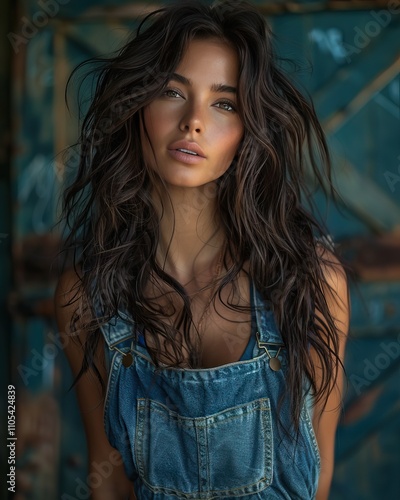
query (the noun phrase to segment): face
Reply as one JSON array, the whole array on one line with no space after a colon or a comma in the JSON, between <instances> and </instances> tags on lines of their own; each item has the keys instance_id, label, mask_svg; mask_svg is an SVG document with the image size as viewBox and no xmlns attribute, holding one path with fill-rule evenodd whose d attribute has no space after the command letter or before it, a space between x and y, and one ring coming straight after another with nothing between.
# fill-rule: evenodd
<instances>
[{"instance_id":1,"label":"face","mask_svg":"<svg viewBox=\"0 0 400 500\"><path fill-rule=\"evenodd\" d=\"M243 136L243 124L237 112L237 99L236 90L238 78L238 58L233 48L217 39L193 40L189 45L181 61L163 93L144 109L144 121L149 138L141 131L144 158L147 166L157 171L167 184L182 187L198 187L214 181L224 174L231 164Z\"/></svg>"}]
</instances>

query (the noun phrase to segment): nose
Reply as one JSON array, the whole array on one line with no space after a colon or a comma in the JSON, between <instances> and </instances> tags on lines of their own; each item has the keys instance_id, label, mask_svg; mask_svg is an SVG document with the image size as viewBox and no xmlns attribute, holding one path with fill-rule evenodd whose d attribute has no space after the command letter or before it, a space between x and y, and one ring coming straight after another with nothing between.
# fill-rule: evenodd
<instances>
[{"instance_id":1,"label":"nose","mask_svg":"<svg viewBox=\"0 0 400 500\"><path fill-rule=\"evenodd\" d=\"M204 117L200 108L200 106L188 103L188 105L184 112L180 121L179 126L180 130L186 132L193 132L200 133L204 131Z\"/></svg>"}]
</instances>

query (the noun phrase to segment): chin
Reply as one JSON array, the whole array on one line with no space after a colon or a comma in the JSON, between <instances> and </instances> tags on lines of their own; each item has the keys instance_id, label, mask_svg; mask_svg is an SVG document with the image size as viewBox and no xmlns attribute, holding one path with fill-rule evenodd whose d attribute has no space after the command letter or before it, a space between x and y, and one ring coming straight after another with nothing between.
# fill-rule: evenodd
<instances>
[{"instance_id":1,"label":"chin","mask_svg":"<svg viewBox=\"0 0 400 500\"><path fill-rule=\"evenodd\" d=\"M204 177L200 176L194 172L187 171L182 175L172 175L162 176L163 180L165 184L172 187L191 188L197 188L209 183L215 179L210 179L208 178L204 179Z\"/></svg>"},{"instance_id":2,"label":"chin","mask_svg":"<svg viewBox=\"0 0 400 500\"><path fill-rule=\"evenodd\" d=\"M211 181L204 181L204 182L191 179L178 179L180 180L174 179L175 180L169 179L165 179L165 182L167 186L169 186L179 188L198 188L205 185L209 183Z\"/></svg>"}]
</instances>

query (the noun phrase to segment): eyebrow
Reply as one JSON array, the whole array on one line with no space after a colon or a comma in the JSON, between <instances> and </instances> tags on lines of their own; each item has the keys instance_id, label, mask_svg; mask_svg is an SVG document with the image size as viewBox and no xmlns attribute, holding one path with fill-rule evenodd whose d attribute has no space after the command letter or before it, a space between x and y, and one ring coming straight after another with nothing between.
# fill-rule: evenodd
<instances>
[{"instance_id":1,"label":"eyebrow","mask_svg":"<svg viewBox=\"0 0 400 500\"><path fill-rule=\"evenodd\" d=\"M237 89L234 87L228 85L222 84L214 84L210 87L212 92L225 93L225 92L235 94L237 93ZM179 82L185 85L192 86L192 81L182 75L175 73L174 72L171 76L170 80L174 80Z\"/></svg>"}]
</instances>

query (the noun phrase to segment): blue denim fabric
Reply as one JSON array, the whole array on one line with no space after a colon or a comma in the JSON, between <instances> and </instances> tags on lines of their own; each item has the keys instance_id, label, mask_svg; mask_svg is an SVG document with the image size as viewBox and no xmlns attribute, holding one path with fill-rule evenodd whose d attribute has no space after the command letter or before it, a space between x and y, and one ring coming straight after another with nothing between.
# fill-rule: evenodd
<instances>
[{"instance_id":1,"label":"blue denim fabric","mask_svg":"<svg viewBox=\"0 0 400 500\"><path fill-rule=\"evenodd\" d=\"M311 396L308 384L304 381L304 390L308 395L302 408L299 439L295 443L278 427L278 400L282 394L287 394L285 375L287 368L286 350L282 349L279 355L282 365L279 371L270 370L268 354L261 344L266 343L270 355L275 356L279 345L284 345L272 312L252 283L253 306L256 311L256 323L260 338L254 345L253 358L207 369L189 369L167 368L156 369L145 346L135 342L132 319L123 311L101 328L106 344L106 358L110 372L104 409L104 426L111 445L120 451L127 475L133 482L137 500L216 499L315 499L320 471L320 454L311 421ZM287 397L279 414L289 434L293 437ZM129 351L133 357L132 364L126 368L121 361Z\"/></svg>"}]
</instances>

